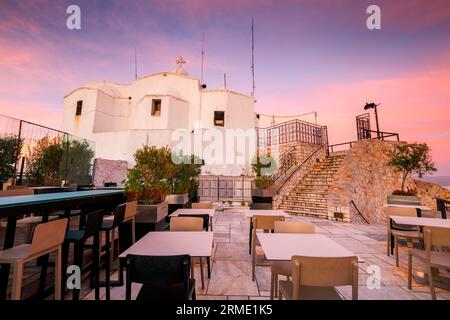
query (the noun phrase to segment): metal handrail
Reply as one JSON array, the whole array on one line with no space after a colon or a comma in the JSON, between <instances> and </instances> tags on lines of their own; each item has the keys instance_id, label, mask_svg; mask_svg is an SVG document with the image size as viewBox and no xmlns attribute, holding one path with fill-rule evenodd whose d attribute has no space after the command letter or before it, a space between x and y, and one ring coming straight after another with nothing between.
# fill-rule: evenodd
<instances>
[{"instance_id":1,"label":"metal handrail","mask_svg":"<svg viewBox=\"0 0 450 320\"><path fill-rule=\"evenodd\" d=\"M279 192L295 173L302 168L305 163L306 163L317 153L324 147L327 145L325 144L323 144L309 155L301 164L297 166L295 170L290 174L276 191L276 194L280 193Z\"/></svg>"},{"instance_id":2,"label":"metal handrail","mask_svg":"<svg viewBox=\"0 0 450 320\"><path fill-rule=\"evenodd\" d=\"M363 219L367 224L371 224L369 222L360 211L353 200L350 201L351 203L354 207L358 213Z\"/></svg>"},{"instance_id":3,"label":"metal handrail","mask_svg":"<svg viewBox=\"0 0 450 320\"><path fill-rule=\"evenodd\" d=\"M279 163L280 165L276 171L272 174L272 178L274 182L279 178L285 173L288 171L290 163L290 157L291 159L293 152L294 154L294 165L295 163L295 156L296 146L293 146L287 151L279 158Z\"/></svg>"},{"instance_id":4,"label":"metal handrail","mask_svg":"<svg viewBox=\"0 0 450 320\"><path fill-rule=\"evenodd\" d=\"M436 195L435 198L436 198L437 206L437 211L438 209L441 213L441 217L444 219L447 219L447 211L446 204L450 205L450 200L445 199L440 197L441 196Z\"/></svg>"}]
</instances>

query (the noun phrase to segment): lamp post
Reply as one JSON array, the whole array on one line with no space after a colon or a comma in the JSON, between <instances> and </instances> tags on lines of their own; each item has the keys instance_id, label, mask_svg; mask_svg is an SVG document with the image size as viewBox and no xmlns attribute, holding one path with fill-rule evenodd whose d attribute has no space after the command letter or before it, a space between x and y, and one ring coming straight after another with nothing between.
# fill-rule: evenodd
<instances>
[{"instance_id":1,"label":"lamp post","mask_svg":"<svg viewBox=\"0 0 450 320\"><path fill-rule=\"evenodd\" d=\"M380 139L380 132L379 123L378 119L377 108L380 104L376 104L372 102L373 103L366 103L363 110L374 109L376 123L377 133L377 138Z\"/></svg>"}]
</instances>

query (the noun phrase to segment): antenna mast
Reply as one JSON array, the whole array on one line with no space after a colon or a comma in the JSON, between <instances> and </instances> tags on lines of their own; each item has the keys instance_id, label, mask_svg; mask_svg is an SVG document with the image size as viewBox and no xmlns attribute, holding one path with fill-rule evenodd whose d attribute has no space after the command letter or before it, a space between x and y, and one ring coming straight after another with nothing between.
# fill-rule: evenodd
<instances>
[{"instance_id":1,"label":"antenna mast","mask_svg":"<svg viewBox=\"0 0 450 320\"><path fill-rule=\"evenodd\" d=\"M205 54L204 47L205 38L205 34L203 33L202 43L201 58L201 79L200 84L202 85L204 84L203 80L204 72L204 58Z\"/></svg>"},{"instance_id":2,"label":"antenna mast","mask_svg":"<svg viewBox=\"0 0 450 320\"><path fill-rule=\"evenodd\" d=\"M252 55L251 59L252 65L251 64L252 76L252 94L251 94L254 99L255 95L255 73L254 54L254 20L252 16L251 36L252 36Z\"/></svg>"},{"instance_id":3,"label":"antenna mast","mask_svg":"<svg viewBox=\"0 0 450 320\"><path fill-rule=\"evenodd\" d=\"M136 81L138 76L137 75L137 51L136 46L134 52L135 68L135 79Z\"/></svg>"}]
</instances>

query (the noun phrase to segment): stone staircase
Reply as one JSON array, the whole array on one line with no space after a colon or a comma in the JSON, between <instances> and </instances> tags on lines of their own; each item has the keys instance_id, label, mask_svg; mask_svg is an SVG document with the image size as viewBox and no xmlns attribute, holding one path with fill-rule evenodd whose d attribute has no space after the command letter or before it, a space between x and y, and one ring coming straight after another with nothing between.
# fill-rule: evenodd
<instances>
[{"instance_id":1,"label":"stone staircase","mask_svg":"<svg viewBox=\"0 0 450 320\"><path fill-rule=\"evenodd\" d=\"M283 199L279 208L290 214L297 215L302 215L313 216L323 218L328 218L327 200L328 190L333 180L334 176L345 157L347 153L339 152L326 157L321 161L312 165L311 170L305 174L292 191L287 194Z\"/></svg>"}]
</instances>

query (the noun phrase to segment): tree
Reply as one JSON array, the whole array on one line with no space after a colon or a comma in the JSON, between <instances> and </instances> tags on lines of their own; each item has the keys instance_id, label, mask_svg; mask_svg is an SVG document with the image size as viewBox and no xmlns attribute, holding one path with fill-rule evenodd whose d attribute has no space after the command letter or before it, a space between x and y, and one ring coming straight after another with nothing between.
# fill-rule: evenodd
<instances>
[{"instance_id":1,"label":"tree","mask_svg":"<svg viewBox=\"0 0 450 320\"><path fill-rule=\"evenodd\" d=\"M69 183L73 183L83 185L87 185L92 183L92 163L95 153L94 151L86 140L78 141L80 140L72 140L63 142L63 148L64 152L60 163L61 173L61 177L65 179Z\"/></svg>"},{"instance_id":2,"label":"tree","mask_svg":"<svg viewBox=\"0 0 450 320\"><path fill-rule=\"evenodd\" d=\"M427 144L423 143L423 144L414 143L412 144L400 144L395 146L389 153L390 158L387 164L392 167L398 172L402 172L402 180L401 191L404 191L405 183L409 174L414 173L421 177L425 174L437 171L431 157L430 149Z\"/></svg>"},{"instance_id":3,"label":"tree","mask_svg":"<svg viewBox=\"0 0 450 320\"><path fill-rule=\"evenodd\" d=\"M29 146L29 154L26 160L26 166L29 182L39 185L58 185L60 181L60 165L64 150L59 138L58 137L52 138L45 136L36 142L36 144L32 147Z\"/></svg>"},{"instance_id":4,"label":"tree","mask_svg":"<svg viewBox=\"0 0 450 320\"><path fill-rule=\"evenodd\" d=\"M0 139L0 181L6 181L15 175L14 168L15 163L17 163L19 155L19 151L21 150L23 144L23 140L18 138L17 136L9 136Z\"/></svg>"}]
</instances>

